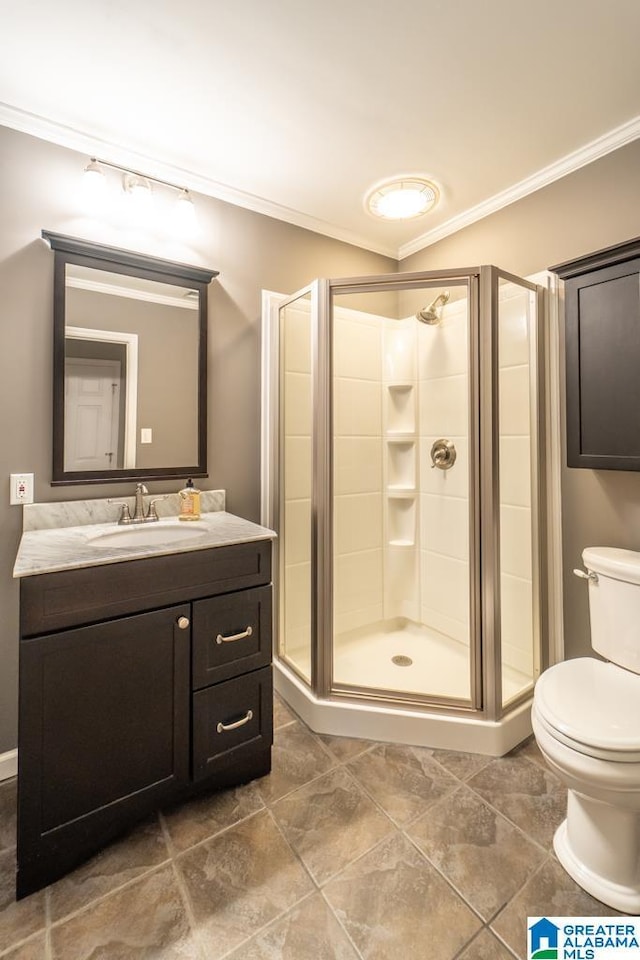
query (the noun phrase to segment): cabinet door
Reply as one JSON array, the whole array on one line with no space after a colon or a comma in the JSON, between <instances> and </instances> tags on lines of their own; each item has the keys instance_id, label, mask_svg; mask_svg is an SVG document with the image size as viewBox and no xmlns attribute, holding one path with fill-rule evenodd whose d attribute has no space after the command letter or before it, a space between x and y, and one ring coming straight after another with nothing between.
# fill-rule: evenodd
<instances>
[{"instance_id":1,"label":"cabinet door","mask_svg":"<svg viewBox=\"0 0 640 960\"><path fill-rule=\"evenodd\" d=\"M640 470L640 258L593 271L566 281L567 449L568 466L595 469Z\"/></svg>"},{"instance_id":2,"label":"cabinet door","mask_svg":"<svg viewBox=\"0 0 640 960\"><path fill-rule=\"evenodd\" d=\"M189 779L189 668L190 650L189 605L182 605L27 640L21 642L19 759L20 769L19 808L19 860L26 884L30 861L37 861L42 869L58 872L57 865L80 860Z\"/></svg>"}]
</instances>

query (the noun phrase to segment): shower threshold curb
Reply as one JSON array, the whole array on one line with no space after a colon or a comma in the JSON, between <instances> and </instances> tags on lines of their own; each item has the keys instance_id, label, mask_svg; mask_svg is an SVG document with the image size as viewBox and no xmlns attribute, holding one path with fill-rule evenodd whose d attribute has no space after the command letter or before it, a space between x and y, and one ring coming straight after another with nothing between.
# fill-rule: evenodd
<instances>
[{"instance_id":1,"label":"shower threshold curb","mask_svg":"<svg viewBox=\"0 0 640 960\"><path fill-rule=\"evenodd\" d=\"M503 756L531 734L531 698L520 704L497 721L489 721L477 716L453 715L378 704L322 700L314 697L299 679L282 663L274 661L274 686L278 693L314 732L327 735L369 739L378 741L483 754L496 757Z\"/></svg>"}]
</instances>

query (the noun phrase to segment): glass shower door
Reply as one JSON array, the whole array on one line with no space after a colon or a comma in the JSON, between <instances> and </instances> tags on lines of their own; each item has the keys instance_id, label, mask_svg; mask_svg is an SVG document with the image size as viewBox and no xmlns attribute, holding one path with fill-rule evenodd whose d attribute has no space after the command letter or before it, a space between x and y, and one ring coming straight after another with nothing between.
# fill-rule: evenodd
<instances>
[{"instance_id":1,"label":"glass shower door","mask_svg":"<svg viewBox=\"0 0 640 960\"><path fill-rule=\"evenodd\" d=\"M278 416L279 446L279 488L278 492L279 532L278 550L280 595L279 612L279 656L310 685L312 678L312 644L315 616L315 592L313 588L312 537L313 463L313 367L317 287L313 285L296 294L279 307L279 375L280 391Z\"/></svg>"},{"instance_id":2,"label":"glass shower door","mask_svg":"<svg viewBox=\"0 0 640 960\"><path fill-rule=\"evenodd\" d=\"M475 505L477 378L472 313L478 306L469 275L438 278L433 273L421 281L402 282L388 279L377 284L331 282L333 449L333 692L466 707L479 703L476 614Z\"/></svg>"},{"instance_id":3,"label":"glass shower door","mask_svg":"<svg viewBox=\"0 0 640 960\"><path fill-rule=\"evenodd\" d=\"M516 700L531 689L540 671L540 590L539 495L540 459L538 394L538 341L537 316L538 300L535 285L515 277L497 273L497 347L499 488L499 557L500 633L502 705Z\"/></svg>"}]
</instances>

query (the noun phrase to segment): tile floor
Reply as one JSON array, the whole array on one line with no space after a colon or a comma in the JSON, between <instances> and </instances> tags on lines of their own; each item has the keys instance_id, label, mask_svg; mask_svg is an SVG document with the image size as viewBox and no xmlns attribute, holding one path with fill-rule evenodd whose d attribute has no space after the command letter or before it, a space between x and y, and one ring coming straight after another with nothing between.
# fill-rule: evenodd
<instances>
[{"instance_id":1,"label":"tile floor","mask_svg":"<svg viewBox=\"0 0 640 960\"><path fill-rule=\"evenodd\" d=\"M475 755L313 735L278 699L272 773L259 781L163 812L54 885L18 903L14 901L15 781L0 783L0 956L5 960L299 960L508 960L525 957L525 928L527 915L609 915L616 913L579 889L557 863L551 848L554 829L564 816L565 792L531 741L500 760Z\"/></svg>"}]
</instances>

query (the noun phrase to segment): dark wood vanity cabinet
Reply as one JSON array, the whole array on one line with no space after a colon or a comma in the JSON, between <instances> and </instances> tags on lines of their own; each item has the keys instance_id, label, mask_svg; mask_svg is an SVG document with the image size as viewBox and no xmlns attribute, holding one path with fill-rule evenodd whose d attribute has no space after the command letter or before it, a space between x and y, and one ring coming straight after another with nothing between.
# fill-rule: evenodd
<instances>
[{"instance_id":1,"label":"dark wood vanity cabinet","mask_svg":"<svg viewBox=\"0 0 640 960\"><path fill-rule=\"evenodd\" d=\"M24 578L21 582L20 698L17 897L22 897L59 878L149 812L198 792L239 784L269 772L272 738L271 619L271 542L258 541L205 550Z\"/></svg>"},{"instance_id":2,"label":"dark wood vanity cabinet","mask_svg":"<svg viewBox=\"0 0 640 960\"><path fill-rule=\"evenodd\" d=\"M567 443L567 466L597 469L640 470L640 238L549 268L565 281L566 407Z\"/></svg>"}]
</instances>

